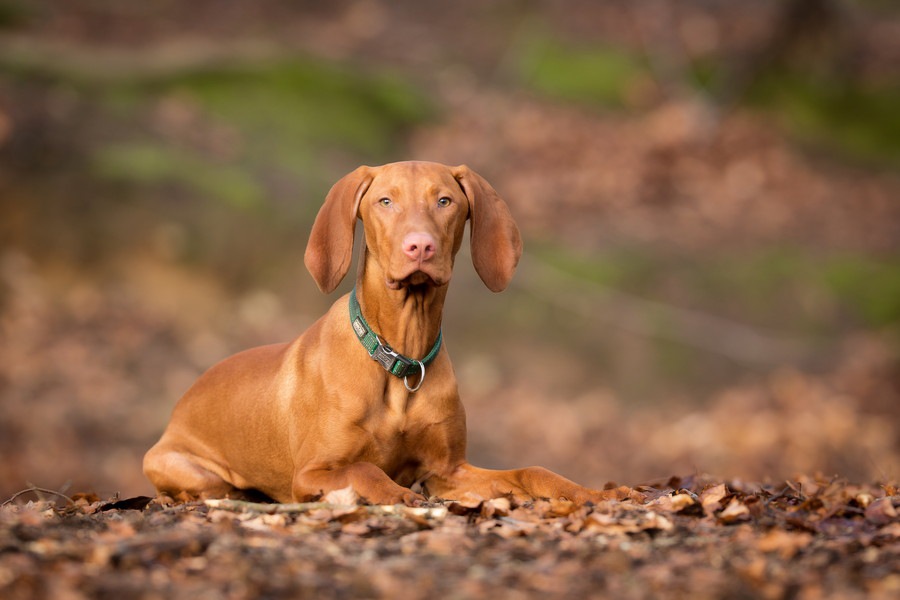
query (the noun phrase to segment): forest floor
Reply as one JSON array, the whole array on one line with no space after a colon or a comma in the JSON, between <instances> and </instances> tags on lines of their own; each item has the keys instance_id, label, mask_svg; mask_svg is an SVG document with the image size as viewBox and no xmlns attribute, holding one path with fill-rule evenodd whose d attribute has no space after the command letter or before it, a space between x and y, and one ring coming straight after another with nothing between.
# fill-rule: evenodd
<instances>
[{"instance_id":1,"label":"forest floor","mask_svg":"<svg viewBox=\"0 0 900 600\"><path fill-rule=\"evenodd\" d=\"M317 503L263 504L224 500L169 505L144 497L104 502L88 495L25 501L26 493L0 507L0 596L9 600L44 598L421 598L528 597L561 598L611 597L624 598L895 598L900 591L900 496L893 486L854 485L845 481L801 479L774 486L693 477L633 488L610 489L610 501L580 507L564 500L520 503L508 498L434 502L418 507L365 505L350 489L333 492Z\"/></svg>"}]
</instances>

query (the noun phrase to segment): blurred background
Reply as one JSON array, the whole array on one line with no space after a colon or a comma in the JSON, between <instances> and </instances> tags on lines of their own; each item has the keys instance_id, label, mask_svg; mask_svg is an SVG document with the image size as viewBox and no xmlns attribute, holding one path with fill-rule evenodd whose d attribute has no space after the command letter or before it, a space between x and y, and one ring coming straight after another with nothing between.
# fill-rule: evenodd
<instances>
[{"instance_id":1,"label":"blurred background","mask_svg":"<svg viewBox=\"0 0 900 600\"><path fill-rule=\"evenodd\" d=\"M468 413L471 461L492 468L541 464L591 486L641 483L677 474L774 481L802 473L876 482L900 478L900 6L888 0L812 0L420 1L159 0L141 3L106 0L0 0L0 500L29 485L128 496L153 492L141 473L141 457L160 435L175 402L199 374L223 357L252 345L292 339L335 300L319 294L301 262L311 222L332 182L357 166L413 158L468 165L486 177L508 202L523 231L526 250L511 289L496 296L481 285L463 249L449 296L444 329Z\"/></svg>"}]
</instances>

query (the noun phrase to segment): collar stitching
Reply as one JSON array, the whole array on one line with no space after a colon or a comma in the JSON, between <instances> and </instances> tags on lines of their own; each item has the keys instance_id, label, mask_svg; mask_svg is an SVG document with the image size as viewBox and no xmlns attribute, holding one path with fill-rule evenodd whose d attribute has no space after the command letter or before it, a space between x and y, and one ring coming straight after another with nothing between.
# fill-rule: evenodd
<instances>
[{"instance_id":1,"label":"collar stitching","mask_svg":"<svg viewBox=\"0 0 900 600\"><path fill-rule=\"evenodd\" d=\"M423 366L432 362L437 355L442 344L442 331L439 331L436 341L429 353L420 361L408 358L395 351L374 332L363 317L354 286L350 294L349 307L351 325L355 334L372 359L377 361L386 371L400 378L423 373Z\"/></svg>"}]
</instances>

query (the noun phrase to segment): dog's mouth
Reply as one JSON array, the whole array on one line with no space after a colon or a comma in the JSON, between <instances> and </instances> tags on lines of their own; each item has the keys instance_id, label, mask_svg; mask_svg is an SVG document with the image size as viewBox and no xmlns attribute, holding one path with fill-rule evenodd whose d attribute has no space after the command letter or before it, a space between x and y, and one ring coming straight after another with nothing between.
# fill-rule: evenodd
<instances>
[{"instance_id":1,"label":"dog's mouth","mask_svg":"<svg viewBox=\"0 0 900 600\"><path fill-rule=\"evenodd\" d=\"M389 289L393 290L397 290L410 287L428 286L433 287L438 287L443 285L447 282L436 278L430 274L420 270L416 270L402 278L396 279L389 277L386 278L386 284Z\"/></svg>"}]
</instances>

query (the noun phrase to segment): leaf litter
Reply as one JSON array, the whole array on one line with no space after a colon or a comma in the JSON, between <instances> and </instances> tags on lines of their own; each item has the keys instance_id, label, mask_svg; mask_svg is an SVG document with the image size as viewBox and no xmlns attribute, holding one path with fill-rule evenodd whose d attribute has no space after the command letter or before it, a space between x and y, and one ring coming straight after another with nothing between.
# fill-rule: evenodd
<instances>
[{"instance_id":1,"label":"leaf litter","mask_svg":"<svg viewBox=\"0 0 900 600\"><path fill-rule=\"evenodd\" d=\"M861 485L806 476L778 485L718 481L693 475L633 488L611 486L610 499L595 505L579 505L563 500L518 501L511 497L488 499L469 497L457 502L435 499L420 507L369 505L351 489L335 491L313 503L271 504L219 499L177 505L148 497L103 501L91 495L25 501L23 494L0 507L0 597L8 599L122 597L149 598L275 598L490 597L603 597L644 598L658 595L708 597L890 598L900 592L900 499L896 486Z\"/></svg>"}]
</instances>

